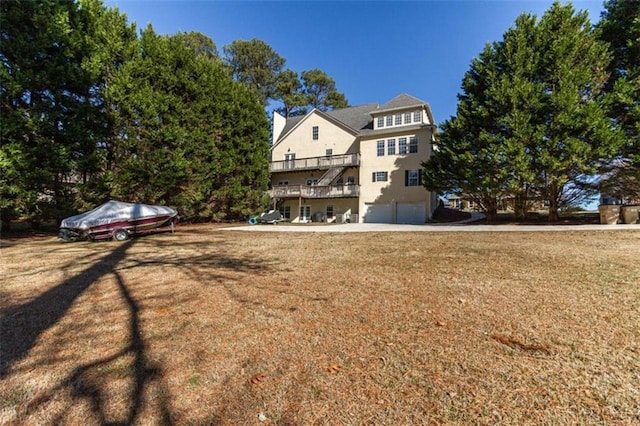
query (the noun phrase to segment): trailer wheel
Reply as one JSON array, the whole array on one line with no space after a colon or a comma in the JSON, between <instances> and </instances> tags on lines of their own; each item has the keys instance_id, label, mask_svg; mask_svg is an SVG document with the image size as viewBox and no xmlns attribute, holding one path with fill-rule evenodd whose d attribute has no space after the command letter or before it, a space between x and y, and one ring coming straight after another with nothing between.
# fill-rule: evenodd
<instances>
[{"instance_id":1,"label":"trailer wheel","mask_svg":"<svg viewBox=\"0 0 640 426\"><path fill-rule=\"evenodd\" d=\"M113 234L113 239L117 241L123 241L127 240L128 237L128 233L123 229L117 229Z\"/></svg>"}]
</instances>

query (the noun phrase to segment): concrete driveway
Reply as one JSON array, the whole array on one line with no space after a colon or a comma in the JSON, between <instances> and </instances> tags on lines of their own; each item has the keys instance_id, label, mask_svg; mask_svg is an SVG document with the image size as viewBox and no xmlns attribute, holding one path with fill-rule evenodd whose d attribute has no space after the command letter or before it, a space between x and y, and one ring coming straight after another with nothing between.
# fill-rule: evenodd
<instances>
[{"instance_id":1,"label":"concrete driveway","mask_svg":"<svg viewBox=\"0 0 640 426\"><path fill-rule=\"evenodd\" d=\"M411 225L397 224L375 224L360 223L356 224L299 225L280 224L276 225L259 225L222 228L224 230L255 232L304 232L327 233L360 232L547 232L570 231L619 231L640 230L640 224L591 225L477 225L464 223Z\"/></svg>"}]
</instances>

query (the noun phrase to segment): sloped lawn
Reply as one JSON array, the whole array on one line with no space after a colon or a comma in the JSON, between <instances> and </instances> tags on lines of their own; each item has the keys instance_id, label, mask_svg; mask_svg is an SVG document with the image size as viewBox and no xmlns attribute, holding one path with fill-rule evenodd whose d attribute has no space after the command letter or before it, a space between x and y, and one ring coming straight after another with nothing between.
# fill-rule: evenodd
<instances>
[{"instance_id":1,"label":"sloped lawn","mask_svg":"<svg viewBox=\"0 0 640 426\"><path fill-rule=\"evenodd\" d=\"M62 243L52 237L34 237L1 241L0 424L38 424L192 424L640 424L640 232L467 233L287 234L223 231L214 226L186 226L177 233L152 235L120 243Z\"/></svg>"}]
</instances>

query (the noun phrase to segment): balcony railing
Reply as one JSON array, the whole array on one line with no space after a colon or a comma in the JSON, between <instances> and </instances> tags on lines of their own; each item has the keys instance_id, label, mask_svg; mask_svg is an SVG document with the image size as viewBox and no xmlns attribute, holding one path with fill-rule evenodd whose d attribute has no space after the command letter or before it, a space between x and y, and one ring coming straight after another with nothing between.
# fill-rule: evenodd
<instances>
[{"instance_id":1,"label":"balcony railing","mask_svg":"<svg viewBox=\"0 0 640 426\"><path fill-rule=\"evenodd\" d=\"M306 170L317 170L328 169L332 167L340 167L359 166L360 154L355 153L353 154L348 154L306 158L280 161L272 161L269 166L270 172L284 172Z\"/></svg>"},{"instance_id":2,"label":"balcony railing","mask_svg":"<svg viewBox=\"0 0 640 426\"><path fill-rule=\"evenodd\" d=\"M286 186L274 186L270 192L271 197L276 198L294 198L298 197L307 198L336 198L359 197L359 185L343 185L321 186L293 185L288 185Z\"/></svg>"}]
</instances>

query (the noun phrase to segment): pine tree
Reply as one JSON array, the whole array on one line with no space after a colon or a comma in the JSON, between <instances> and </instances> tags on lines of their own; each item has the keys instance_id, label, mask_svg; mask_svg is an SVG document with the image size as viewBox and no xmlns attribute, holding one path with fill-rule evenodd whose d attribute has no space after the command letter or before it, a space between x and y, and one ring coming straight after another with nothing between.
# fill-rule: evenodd
<instances>
[{"instance_id":1,"label":"pine tree","mask_svg":"<svg viewBox=\"0 0 640 426\"><path fill-rule=\"evenodd\" d=\"M610 93L609 116L617 122L624 134L624 144L616 159L602 171L607 178L601 183L600 190L619 199L630 198L640 199L640 2L631 0L610 0L604 3L605 10L598 25L598 34L601 40L608 42L614 57L609 66L610 77L605 88Z\"/></svg>"},{"instance_id":2,"label":"pine tree","mask_svg":"<svg viewBox=\"0 0 640 426\"><path fill-rule=\"evenodd\" d=\"M514 197L517 215L525 214L529 198L533 195L549 201L549 221L557 221L559 209L581 199L580 185L586 177L596 172L602 161L614 155L620 142L606 115L603 90L607 76L606 68L610 59L605 45L593 35L586 12L575 13L571 5L563 6L556 2L540 19L526 15L520 16L513 27L506 32L502 41L486 47L484 51L472 64L464 79L456 116L443 124L437 152L425 165L425 184L428 189L458 192L477 199L492 218L495 197Z\"/></svg>"}]
</instances>

